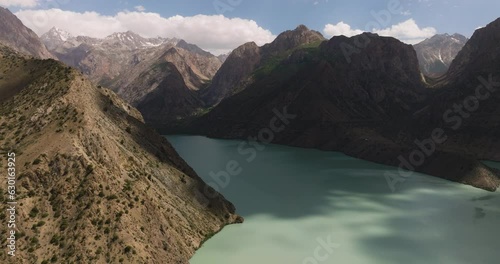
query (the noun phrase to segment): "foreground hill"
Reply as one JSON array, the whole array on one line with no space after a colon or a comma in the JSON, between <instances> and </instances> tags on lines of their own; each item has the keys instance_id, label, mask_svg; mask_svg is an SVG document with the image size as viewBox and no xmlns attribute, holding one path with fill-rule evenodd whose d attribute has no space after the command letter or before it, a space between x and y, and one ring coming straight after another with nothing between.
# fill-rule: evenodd
<instances>
[{"instance_id":1,"label":"foreground hill","mask_svg":"<svg viewBox=\"0 0 500 264\"><path fill-rule=\"evenodd\" d=\"M23 23L13 14L7 9L0 7L0 44L3 44L17 51L28 54L35 57L45 59L54 57L46 48L39 39L37 35L30 29L23 25Z\"/></svg>"},{"instance_id":2,"label":"foreground hill","mask_svg":"<svg viewBox=\"0 0 500 264\"><path fill-rule=\"evenodd\" d=\"M53 60L38 60L25 57L4 46L0 46L0 69L4 74L0 80L0 150L2 167L6 166L7 152L15 152L17 177L17 242L16 263L188 263L188 260L205 239L228 224L241 221L232 204L210 189L178 155L166 139L144 125L140 113L108 90L98 88L85 79L80 73ZM4 249L0 253L0 262L9 263L13 260ZM7 225L1 225L0 231L5 239L7 232ZM6 221L6 210L0 216L2 223Z\"/></svg>"},{"instance_id":3,"label":"foreground hill","mask_svg":"<svg viewBox=\"0 0 500 264\"><path fill-rule=\"evenodd\" d=\"M480 163L477 159L485 157L477 152L461 153L454 143L442 144L447 131L434 130L441 127L431 125L429 117L441 118L445 110L432 107L444 105L435 99L443 90L442 85L435 86L442 89L427 89L421 76L417 56L412 46L404 44L395 39L366 33L350 38L340 36L321 43L318 47L300 47L285 56L276 55L251 73L254 81L243 85L239 93L225 99L210 112L187 125L183 131L221 138L252 138L259 141L339 151L355 157L417 171L493 191L500 185L499 172ZM390 184L405 182L403 174L385 176ZM462 131L462 137L469 138L467 131ZM477 149L486 148L482 143ZM441 142L428 142L433 139Z\"/></svg>"}]
</instances>

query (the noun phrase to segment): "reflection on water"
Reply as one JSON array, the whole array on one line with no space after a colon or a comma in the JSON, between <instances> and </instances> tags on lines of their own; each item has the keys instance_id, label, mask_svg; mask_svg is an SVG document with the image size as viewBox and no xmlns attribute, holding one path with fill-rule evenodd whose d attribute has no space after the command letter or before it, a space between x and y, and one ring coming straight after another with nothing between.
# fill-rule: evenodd
<instances>
[{"instance_id":1,"label":"reflection on water","mask_svg":"<svg viewBox=\"0 0 500 264\"><path fill-rule=\"evenodd\" d=\"M224 195L236 205L238 213L245 217L245 223L228 227L208 241L191 260L191 264L257 264L277 263L282 264L339 263L359 264L372 263L394 264L406 263L498 263L500 238L497 226L500 220L500 195L418 174L413 175L393 193L385 181L384 172L393 168L351 158L339 153L269 145L250 162L238 152L238 141L216 140L193 136L168 136L171 142L181 155L205 181L217 184ZM230 161L237 161L241 168L241 173L230 176L228 182L215 179L209 175L215 175L224 170Z\"/></svg>"}]
</instances>

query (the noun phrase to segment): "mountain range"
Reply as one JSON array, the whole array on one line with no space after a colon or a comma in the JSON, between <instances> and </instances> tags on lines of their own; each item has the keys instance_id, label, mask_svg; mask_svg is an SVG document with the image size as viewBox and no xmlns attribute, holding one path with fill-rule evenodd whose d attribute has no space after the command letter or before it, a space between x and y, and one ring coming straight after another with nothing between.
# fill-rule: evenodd
<instances>
[{"instance_id":1,"label":"mountain range","mask_svg":"<svg viewBox=\"0 0 500 264\"><path fill-rule=\"evenodd\" d=\"M328 39L303 25L279 34L273 42L259 47L255 42L245 43L227 55L216 56L181 39L145 38L133 32L115 33L103 39L72 35L55 27L39 38L8 10L0 8L0 58L0 142L2 153L15 152L19 174L17 179L20 222L17 236L21 263L117 263L186 263L204 241L227 225L243 221L232 204L209 186L179 156L167 140L158 133L184 133L231 139L241 139L243 144L271 143L341 152L354 157L402 168L399 175L380 175L391 186L402 183L416 171L494 192L500 185L500 171L482 164L483 160L500 161L498 128L500 124L499 94L500 82L500 19L476 31L469 40L459 35L438 35L412 46L393 38L364 33L353 37L338 36ZM0 260L7 262L6 251L0 251ZM6 225L1 225L0 232L6 235ZM0 212L0 218L6 220L7 215Z\"/></svg>"},{"instance_id":2,"label":"mountain range","mask_svg":"<svg viewBox=\"0 0 500 264\"><path fill-rule=\"evenodd\" d=\"M148 123L158 123L167 122L193 115L206 106L196 93L207 86L222 64L223 56L219 58L193 44L188 43L183 40L160 38L144 38L132 32L115 33L103 39L99 39L80 36L74 37L60 29L54 28L40 37L52 53L63 62L82 71L95 83L109 88L117 93L128 102L140 109Z\"/></svg>"},{"instance_id":3,"label":"mountain range","mask_svg":"<svg viewBox=\"0 0 500 264\"><path fill-rule=\"evenodd\" d=\"M414 48L395 39L366 33L350 38L338 36L314 46L307 45L276 54L263 61L259 61L261 66L249 74L255 79L248 83L246 75L232 82L240 84L232 87L240 92L225 99L206 114L184 125L180 132L207 135L211 137L247 139L304 147L340 151L352 156L380 163L392 165L471 185L491 191L496 190L500 183L498 171L482 164L480 160L500 160L498 153L498 137L495 133L498 122L497 94L491 94L491 99L481 104L481 108L470 113L463 113L454 105L475 102L473 88L488 81L495 83L491 75L498 79L498 29L500 19L477 31L452 63L448 72L430 84L420 71L418 58ZM279 129L279 133L269 133L269 122L283 116L285 112L294 117L284 129ZM367 43L355 52L345 54L344 47L358 47L360 43ZM256 62L252 58L243 67L254 69ZM252 48L258 50L252 43L248 43L235 50ZM224 64L216 75L235 75L225 72ZM391 181L405 181L400 176ZM435 135L439 143L432 140Z\"/></svg>"}]
</instances>

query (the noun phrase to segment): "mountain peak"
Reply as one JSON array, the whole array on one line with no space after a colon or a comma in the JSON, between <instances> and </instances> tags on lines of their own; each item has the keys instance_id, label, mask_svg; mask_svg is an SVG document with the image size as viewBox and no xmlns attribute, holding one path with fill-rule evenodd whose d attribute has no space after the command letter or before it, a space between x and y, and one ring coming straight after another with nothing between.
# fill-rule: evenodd
<instances>
[{"instance_id":1,"label":"mountain peak","mask_svg":"<svg viewBox=\"0 0 500 264\"><path fill-rule=\"evenodd\" d=\"M54 26L47 32L40 37L43 39L49 39L62 41L66 41L71 38L73 38L73 37L70 33L66 31L61 29Z\"/></svg>"},{"instance_id":2,"label":"mountain peak","mask_svg":"<svg viewBox=\"0 0 500 264\"><path fill-rule=\"evenodd\" d=\"M206 51L202 49L196 45L188 43L184 40L180 39L176 46L177 47L178 47L186 50L200 55L209 57L213 56L211 53Z\"/></svg>"},{"instance_id":3,"label":"mountain peak","mask_svg":"<svg viewBox=\"0 0 500 264\"><path fill-rule=\"evenodd\" d=\"M310 29L306 26L302 24L299 25L299 27L298 25L294 31L309 31Z\"/></svg>"},{"instance_id":4,"label":"mountain peak","mask_svg":"<svg viewBox=\"0 0 500 264\"><path fill-rule=\"evenodd\" d=\"M437 34L413 46L418 56L421 72L425 75L435 77L440 76L446 73L452 62L459 52L467 42L468 39L464 36L457 33L451 35L446 33L444 34Z\"/></svg>"},{"instance_id":5,"label":"mountain peak","mask_svg":"<svg viewBox=\"0 0 500 264\"><path fill-rule=\"evenodd\" d=\"M315 31L308 29L305 25L300 25L294 30L288 30L278 35L276 39L272 43L264 45L262 48L264 52L271 56L285 51L291 49L304 45L322 41L326 40L320 32Z\"/></svg>"}]
</instances>

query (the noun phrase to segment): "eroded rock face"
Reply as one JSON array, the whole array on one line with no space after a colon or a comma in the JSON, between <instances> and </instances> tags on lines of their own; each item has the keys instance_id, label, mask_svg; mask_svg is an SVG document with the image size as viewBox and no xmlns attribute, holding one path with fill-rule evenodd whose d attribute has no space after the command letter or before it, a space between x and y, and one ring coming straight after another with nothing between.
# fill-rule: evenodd
<instances>
[{"instance_id":1,"label":"eroded rock face","mask_svg":"<svg viewBox=\"0 0 500 264\"><path fill-rule=\"evenodd\" d=\"M22 22L7 9L0 7L0 43L1 43L15 50L32 56L38 58L44 59L55 58L46 48L39 39L37 35L30 29L24 26Z\"/></svg>"},{"instance_id":2,"label":"eroded rock face","mask_svg":"<svg viewBox=\"0 0 500 264\"><path fill-rule=\"evenodd\" d=\"M416 52L419 60L420 69L424 75L432 77L439 77L446 73L452 62L468 41L466 37L459 34L447 35L449 34L438 34L415 45L414 46Z\"/></svg>"}]
</instances>

